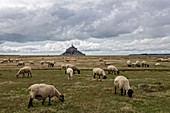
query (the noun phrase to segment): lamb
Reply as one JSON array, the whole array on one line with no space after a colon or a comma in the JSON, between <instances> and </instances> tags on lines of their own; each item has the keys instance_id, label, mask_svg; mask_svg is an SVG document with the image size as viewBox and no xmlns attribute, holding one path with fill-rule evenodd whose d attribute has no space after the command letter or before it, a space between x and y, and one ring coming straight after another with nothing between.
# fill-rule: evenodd
<instances>
[{"instance_id":1,"label":"lamb","mask_svg":"<svg viewBox=\"0 0 170 113\"><path fill-rule=\"evenodd\" d=\"M142 61L142 67L149 67L149 65L146 61Z\"/></svg>"},{"instance_id":2,"label":"lamb","mask_svg":"<svg viewBox=\"0 0 170 113\"><path fill-rule=\"evenodd\" d=\"M26 64L22 61L18 62L17 66L24 66Z\"/></svg>"},{"instance_id":3,"label":"lamb","mask_svg":"<svg viewBox=\"0 0 170 113\"><path fill-rule=\"evenodd\" d=\"M23 77L25 77L25 73L28 73L28 77L27 75L28 78L30 73L30 77L32 77L31 68L27 66L22 68L21 68L16 75L17 79L21 73L22 75L23 73Z\"/></svg>"},{"instance_id":4,"label":"lamb","mask_svg":"<svg viewBox=\"0 0 170 113\"><path fill-rule=\"evenodd\" d=\"M78 74L80 74L80 70L74 65L70 64L66 64L66 70L68 68L72 68L73 69L73 73L75 73L76 70Z\"/></svg>"},{"instance_id":5,"label":"lamb","mask_svg":"<svg viewBox=\"0 0 170 113\"><path fill-rule=\"evenodd\" d=\"M118 69L114 66L113 65L109 65L107 69L108 70L108 74L113 74L113 71L116 76L116 71L118 75L119 73Z\"/></svg>"},{"instance_id":6,"label":"lamb","mask_svg":"<svg viewBox=\"0 0 170 113\"><path fill-rule=\"evenodd\" d=\"M121 96L123 96L123 90L125 90L124 95L126 95L126 90L128 92L128 96L131 97L132 97L133 91L130 86L129 83L129 81L126 77L122 76L117 76L114 81L115 91L115 95L116 93L116 88L117 86L120 90L121 88Z\"/></svg>"},{"instance_id":7,"label":"lamb","mask_svg":"<svg viewBox=\"0 0 170 113\"><path fill-rule=\"evenodd\" d=\"M61 94L53 85L41 84L34 84L32 85L28 88L30 96L29 105L28 103L28 108L33 107L33 106L32 102L34 98L39 100L43 100L42 103L43 106L44 104L44 102L47 97L49 97L49 101L48 105L51 105L50 100L51 102L51 97L55 96L62 102L64 102L64 95Z\"/></svg>"},{"instance_id":8,"label":"lamb","mask_svg":"<svg viewBox=\"0 0 170 113\"><path fill-rule=\"evenodd\" d=\"M99 68L94 68L93 71L93 75L95 79L96 75L99 75L99 80L101 75L103 76L103 79L107 79L107 77L103 69Z\"/></svg>"},{"instance_id":9,"label":"lamb","mask_svg":"<svg viewBox=\"0 0 170 113\"><path fill-rule=\"evenodd\" d=\"M73 75L73 69L71 68L67 68L66 72L64 73L68 74L68 80L71 79L72 81Z\"/></svg>"},{"instance_id":10,"label":"lamb","mask_svg":"<svg viewBox=\"0 0 170 113\"><path fill-rule=\"evenodd\" d=\"M128 67L131 67L132 65L132 64L130 60L128 60L127 63Z\"/></svg>"}]
</instances>

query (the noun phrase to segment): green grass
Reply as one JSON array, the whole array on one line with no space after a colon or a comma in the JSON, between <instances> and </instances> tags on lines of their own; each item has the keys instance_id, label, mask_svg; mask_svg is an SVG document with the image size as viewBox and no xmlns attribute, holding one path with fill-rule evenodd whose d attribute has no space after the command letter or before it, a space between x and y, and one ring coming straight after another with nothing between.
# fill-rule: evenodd
<instances>
[{"instance_id":1,"label":"green grass","mask_svg":"<svg viewBox=\"0 0 170 113\"><path fill-rule=\"evenodd\" d=\"M168 113L170 110L170 70L164 71L162 70L170 68L168 63L163 64L166 67L156 67L152 66L147 70L143 70L143 68L133 68L135 69L124 67L127 65L119 63L122 59L116 56L103 56L103 58L108 60L115 59L121 59L115 63L120 69L120 75L126 76L130 80L130 85L134 92L133 98L129 98L126 94L126 96L120 96L120 90L117 90L117 94L114 94L114 88L113 81L116 75L108 75L108 79L100 81L100 80L92 78L92 72L91 68L97 66L98 64L91 65L90 61L97 62L99 56L90 56L88 62L85 63L85 59L80 61L76 62L82 68L81 75L75 74L72 81L67 79L67 75L65 75L63 70L58 70L60 67L56 64L55 68L50 68L46 66L37 65L32 67L32 78L16 78L16 74L20 67L16 67L15 65L3 64L0 65L0 82L0 113L29 113L27 112L36 113L98 113L135 113L137 112L142 113ZM44 107L41 105L41 101L34 99L33 102L34 107L32 107L29 109L27 108L29 100L29 96L28 87L35 83L40 83L53 84L65 97L65 101L61 102L54 96L51 101L51 106L48 105L48 99L46 99ZM106 68L107 66L102 65L101 68ZM153 62L152 58L149 62ZM143 59L143 55L142 57L139 59ZM40 57L34 57L38 59ZM127 57L124 58L127 60ZM56 59L58 58L52 57ZM34 59L30 57L29 58Z\"/></svg>"}]
</instances>

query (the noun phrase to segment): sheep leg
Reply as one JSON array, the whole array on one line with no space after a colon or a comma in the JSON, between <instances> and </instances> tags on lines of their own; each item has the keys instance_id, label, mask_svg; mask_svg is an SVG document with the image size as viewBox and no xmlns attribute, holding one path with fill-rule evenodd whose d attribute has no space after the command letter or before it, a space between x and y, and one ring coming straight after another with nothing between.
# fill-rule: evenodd
<instances>
[{"instance_id":1,"label":"sheep leg","mask_svg":"<svg viewBox=\"0 0 170 113\"><path fill-rule=\"evenodd\" d=\"M115 95L116 93L116 85L115 87Z\"/></svg>"},{"instance_id":2,"label":"sheep leg","mask_svg":"<svg viewBox=\"0 0 170 113\"><path fill-rule=\"evenodd\" d=\"M42 105L44 105L45 98L42 102Z\"/></svg>"},{"instance_id":3,"label":"sheep leg","mask_svg":"<svg viewBox=\"0 0 170 113\"><path fill-rule=\"evenodd\" d=\"M96 78L96 74L94 74L94 78Z\"/></svg>"},{"instance_id":4,"label":"sheep leg","mask_svg":"<svg viewBox=\"0 0 170 113\"><path fill-rule=\"evenodd\" d=\"M100 76L99 74L99 78L100 80Z\"/></svg>"},{"instance_id":5,"label":"sheep leg","mask_svg":"<svg viewBox=\"0 0 170 113\"><path fill-rule=\"evenodd\" d=\"M30 77L32 77L32 73L30 71Z\"/></svg>"},{"instance_id":6,"label":"sheep leg","mask_svg":"<svg viewBox=\"0 0 170 113\"><path fill-rule=\"evenodd\" d=\"M114 75L116 75L116 72L114 70Z\"/></svg>"},{"instance_id":7,"label":"sheep leg","mask_svg":"<svg viewBox=\"0 0 170 113\"><path fill-rule=\"evenodd\" d=\"M25 74L23 72L23 78L25 78Z\"/></svg>"},{"instance_id":8,"label":"sheep leg","mask_svg":"<svg viewBox=\"0 0 170 113\"><path fill-rule=\"evenodd\" d=\"M51 97L49 95L49 101L48 105L51 105L50 100L51 102Z\"/></svg>"},{"instance_id":9,"label":"sheep leg","mask_svg":"<svg viewBox=\"0 0 170 113\"><path fill-rule=\"evenodd\" d=\"M126 89L124 92L124 95L126 95Z\"/></svg>"},{"instance_id":10,"label":"sheep leg","mask_svg":"<svg viewBox=\"0 0 170 113\"><path fill-rule=\"evenodd\" d=\"M121 88L121 96L123 96L123 88Z\"/></svg>"},{"instance_id":11,"label":"sheep leg","mask_svg":"<svg viewBox=\"0 0 170 113\"><path fill-rule=\"evenodd\" d=\"M28 105L28 108L30 108L30 106L33 107L32 101L34 100L32 99L31 97Z\"/></svg>"},{"instance_id":12,"label":"sheep leg","mask_svg":"<svg viewBox=\"0 0 170 113\"><path fill-rule=\"evenodd\" d=\"M110 71L108 71L108 74L110 74Z\"/></svg>"},{"instance_id":13,"label":"sheep leg","mask_svg":"<svg viewBox=\"0 0 170 113\"><path fill-rule=\"evenodd\" d=\"M27 77L29 78L29 72Z\"/></svg>"}]
</instances>

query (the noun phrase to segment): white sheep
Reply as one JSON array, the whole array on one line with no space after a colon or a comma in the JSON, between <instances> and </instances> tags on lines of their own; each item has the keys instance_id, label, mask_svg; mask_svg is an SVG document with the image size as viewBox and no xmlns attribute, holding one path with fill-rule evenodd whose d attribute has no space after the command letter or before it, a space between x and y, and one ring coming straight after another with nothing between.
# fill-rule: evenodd
<instances>
[{"instance_id":1,"label":"white sheep","mask_svg":"<svg viewBox=\"0 0 170 113\"><path fill-rule=\"evenodd\" d=\"M21 68L16 75L17 79L21 73L22 75L23 73L23 77L25 77L25 73L28 73L28 77L27 75L28 78L30 73L30 77L32 77L31 68L27 66L22 68Z\"/></svg>"},{"instance_id":2,"label":"white sheep","mask_svg":"<svg viewBox=\"0 0 170 113\"><path fill-rule=\"evenodd\" d=\"M161 64L160 63L156 63L155 66L160 66Z\"/></svg>"},{"instance_id":3,"label":"white sheep","mask_svg":"<svg viewBox=\"0 0 170 113\"><path fill-rule=\"evenodd\" d=\"M61 94L53 85L41 84L34 84L32 85L28 88L30 96L29 105L28 103L28 108L33 107L33 106L32 102L34 98L38 99L39 100L43 100L42 103L43 106L44 104L44 102L47 97L49 97L49 103L47 104L51 105L50 100L51 102L51 97L56 96L62 103L64 100L64 95Z\"/></svg>"},{"instance_id":4,"label":"white sheep","mask_svg":"<svg viewBox=\"0 0 170 113\"><path fill-rule=\"evenodd\" d=\"M140 61L136 61L136 66L139 67L140 67Z\"/></svg>"},{"instance_id":5,"label":"white sheep","mask_svg":"<svg viewBox=\"0 0 170 113\"><path fill-rule=\"evenodd\" d=\"M148 65L147 61L143 61L141 63L143 68L144 67L149 67L149 63Z\"/></svg>"},{"instance_id":6,"label":"white sheep","mask_svg":"<svg viewBox=\"0 0 170 113\"><path fill-rule=\"evenodd\" d=\"M132 64L130 60L128 60L127 63L128 67L131 67L132 65Z\"/></svg>"},{"instance_id":7,"label":"white sheep","mask_svg":"<svg viewBox=\"0 0 170 113\"><path fill-rule=\"evenodd\" d=\"M107 78L105 73L103 69L99 68L94 68L93 70L93 74L94 78L95 78L97 74L99 76L99 80L101 75L102 75L104 80L105 79Z\"/></svg>"},{"instance_id":8,"label":"white sheep","mask_svg":"<svg viewBox=\"0 0 170 113\"><path fill-rule=\"evenodd\" d=\"M72 81L73 75L73 69L71 68L67 68L66 72L64 73L68 74L68 80L71 79Z\"/></svg>"},{"instance_id":9,"label":"white sheep","mask_svg":"<svg viewBox=\"0 0 170 113\"><path fill-rule=\"evenodd\" d=\"M66 69L66 64L62 64L61 67L61 69Z\"/></svg>"},{"instance_id":10,"label":"white sheep","mask_svg":"<svg viewBox=\"0 0 170 113\"><path fill-rule=\"evenodd\" d=\"M115 91L115 95L116 93L116 88L117 86L120 90L121 88L121 96L123 96L123 89L125 91L124 94L125 96L127 91L128 92L128 96L131 97L132 97L133 91L130 86L129 83L129 81L126 77L122 76L117 76L114 81Z\"/></svg>"},{"instance_id":11,"label":"white sheep","mask_svg":"<svg viewBox=\"0 0 170 113\"><path fill-rule=\"evenodd\" d=\"M48 67L54 67L55 61L46 61L46 62L48 65Z\"/></svg>"},{"instance_id":12,"label":"white sheep","mask_svg":"<svg viewBox=\"0 0 170 113\"><path fill-rule=\"evenodd\" d=\"M118 69L114 66L113 65L109 65L107 68L108 72L108 74L113 74L113 71L116 76L116 71L118 75L119 73Z\"/></svg>"},{"instance_id":13,"label":"white sheep","mask_svg":"<svg viewBox=\"0 0 170 113\"><path fill-rule=\"evenodd\" d=\"M16 62L19 62L19 59L15 59Z\"/></svg>"},{"instance_id":14,"label":"white sheep","mask_svg":"<svg viewBox=\"0 0 170 113\"><path fill-rule=\"evenodd\" d=\"M24 66L26 64L22 61L18 62L17 66Z\"/></svg>"}]
</instances>

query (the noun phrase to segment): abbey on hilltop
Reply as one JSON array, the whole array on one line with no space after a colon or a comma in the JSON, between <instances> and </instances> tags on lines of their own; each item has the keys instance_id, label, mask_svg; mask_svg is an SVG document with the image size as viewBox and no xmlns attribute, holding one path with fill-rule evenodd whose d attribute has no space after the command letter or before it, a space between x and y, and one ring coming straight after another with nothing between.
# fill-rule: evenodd
<instances>
[{"instance_id":1,"label":"abbey on hilltop","mask_svg":"<svg viewBox=\"0 0 170 113\"><path fill-rule=\"evenodd\" d=\"M85 56L85 54L77 50L77 48L73 46L73 43L72 46L67 49L66 50L65 52L60 55L62 55L66 56L75 55L81 55Z\"/></svg>"}]
</instances>

